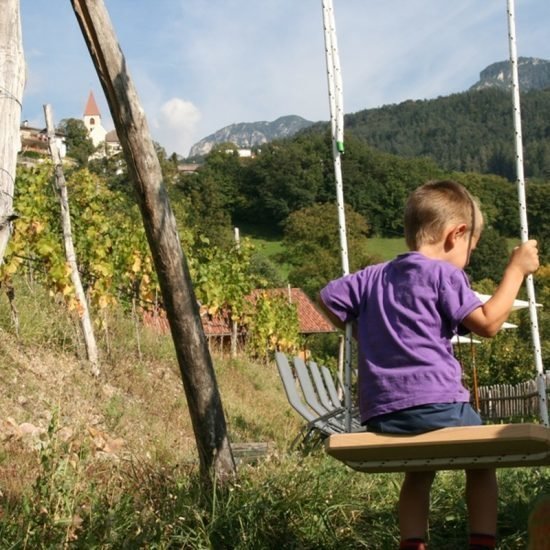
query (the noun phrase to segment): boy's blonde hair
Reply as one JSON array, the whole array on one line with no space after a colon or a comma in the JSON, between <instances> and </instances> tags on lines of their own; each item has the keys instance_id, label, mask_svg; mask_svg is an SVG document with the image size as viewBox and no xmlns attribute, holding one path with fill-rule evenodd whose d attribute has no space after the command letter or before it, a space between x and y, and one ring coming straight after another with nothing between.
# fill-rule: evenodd
<instances>
[{"instance_id":1,"label":"boy's blonde hair","mask_svg":"<svg viewBox=\"0 0 550 550\"><path fill-rule=\"evenodd\" d=\"M478 237L482 231L483 219L478 203L474 198L462 185L450 180L428 182L418 188L409 196L405 208L404 222L406 242L410 250L418 250L420 246L427 244L434 244L442 238L445 228L451 224L465 223L470 234Z\"/></svg>"}]
</instances>

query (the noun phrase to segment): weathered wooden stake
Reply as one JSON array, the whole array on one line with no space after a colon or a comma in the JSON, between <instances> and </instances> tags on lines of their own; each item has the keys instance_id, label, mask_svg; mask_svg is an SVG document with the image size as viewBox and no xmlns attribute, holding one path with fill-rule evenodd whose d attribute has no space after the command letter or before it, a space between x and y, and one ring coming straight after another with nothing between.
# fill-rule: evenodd
<instances>
[{"instance_id":1,"label":"weathered wooden stake","mask_svg":"<svg viewBox=\"0 0 550 550\"><path fill-rule=\"evenodd\" d=\"M197 443L202 474L208 482L214 477L222 482L235 474L235 465L227 435L226 423L212 363L208 349L186 260L179 241L175 220L162 179L161 171L146 120L103 0L70 0L104 90L137 194L147 237L154 261L172 334Z\"/></svg>"},{"instance_id":2,"label":"weathered wooden stake","mask_svg":"<svg viewBox=\"0 0 550 550\"><path fill-rule=\"evenodd\" d=\"M81 281L73 241L67 186L64 174L61 156L55 140L55 129L51 105L44 105L44 110L47 132L49 149L54 167L54 173L60 206L63 238L67 262L71 270L71 280L75 290L75 294L80 306L79 316L88 359L90 363L93 375L97 376L100 374L99 365L98 351L86 296Z\"/></svg>"},{"instance_id":3,"label":"weathered wooden stake","mask_svg":"<svg viewBox=\"0 0 550 550\"><path fill-rule=\"evenodd\" d=\"M19 0L0 0L0 154L0 264L2 263L11 232L11 223L16 217L13 211L13 197L17 158L17 154L21 147L20 134L22 97L25 81L25 66L23 50L20 17Z\"/></svg>"}]
</instances>

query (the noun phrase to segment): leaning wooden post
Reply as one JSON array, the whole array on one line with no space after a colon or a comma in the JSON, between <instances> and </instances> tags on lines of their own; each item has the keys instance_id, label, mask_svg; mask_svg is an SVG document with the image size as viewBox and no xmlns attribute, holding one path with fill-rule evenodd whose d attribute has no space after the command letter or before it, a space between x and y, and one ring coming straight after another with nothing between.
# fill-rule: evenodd
<instances>
[{"instance_id":1,"label":"leaning wooden post","mask_svg":"<svg viewBox=\"0 0 550 550\"><path fill-rule=\"evenodd\" d=\"M25 81L25 66L22 41L19 0L0 0L0 154L0 264L2 263L11 232L11 223L16 217L13 211L13 197L17 158L17 154L21 147L20 133L22 98Z\"/></svg>"},{"instance_id":2,"label":"leaning wooden post","mask_svg":"<svg viewBox=\"0 0 550 550\"><path fill-rule=\"evenodd\" d=\"M235 473L235 465L228 440L225 418L212 364L186 260L181 247L174 217L162 179L161 170L146 120L103 0L70 0L77 18L106 96L138 198L146 233L158 276L179 364L198 448L201 471L207 481L212 475L222 482Z\"/></svg>"},{"instance_id":3,"label":"leaning wooden post","mask_svg":"<svg viewBox=\"0 0 550 550\"><path fill-rule=\"evenodd\" d=\"M54 168L54 173L60 206L63 238L67 262L71 271L71 279L79 305L79 316L87 353L87 357L92 369L92 374L96 376L100 375L98 351L87 301L81 281L73 242L67 186L64 174L61 156L56 141L52 110L50 105L44 105L44 112L45 116L49 149Z\"/></svg>"}]
</instances>

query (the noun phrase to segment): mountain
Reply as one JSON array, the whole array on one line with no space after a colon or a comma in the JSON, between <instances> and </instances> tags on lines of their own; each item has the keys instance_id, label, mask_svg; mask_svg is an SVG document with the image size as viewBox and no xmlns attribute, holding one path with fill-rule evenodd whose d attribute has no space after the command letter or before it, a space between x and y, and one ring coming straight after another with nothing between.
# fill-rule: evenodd
<instances>
[{"instance_id":1,"label":"mountain","mask_svg":"<svg viewBox=\"0 0 550 550\"><path fill-rule=\"evenodd\" d=\"M515 179L515 164L512 94L494 86L477 90L464 92L429 100L411 100L398 104L360 111L345 117L346 132L355 136L378 150L404 157L429 157L447 170L498 174L511 180ZM521 105L524 153L526 176L550 179L550 95L550 88L543 90L531 90L521 94Z\"/></svg>"},{"instance_id":2,"label":"mountain","mask_svg":"<svg viewBox=\"0 0 550 550\"><path fill-rule=\"evenodd\" d=\"M550 88L550 61L542 59L529 57L519 57L518 62L519 85L521 91L539 90ZM469 89L472 90L479 90L489 88L496 88L506 90L511 89L511 70L509 61L502 61L491 64L480 73L480 80Z\"/></svg>"},{"instance_id":3,"label":"mountain","mask_svg":"<svg viewBox=\"0 0 550 550\"><path fill-rule=\"evenodd\" d=\"M293 115L281 117L271 122L263 121L248 123L240 123L229 125L202 139L191 147L189 157L203 156L209 153L214 146L219 143L230 142L242 148L252 148L277 139L290 137L299 131L312 125L314 123L299 116Z\"/></svg>"}]
</instances>

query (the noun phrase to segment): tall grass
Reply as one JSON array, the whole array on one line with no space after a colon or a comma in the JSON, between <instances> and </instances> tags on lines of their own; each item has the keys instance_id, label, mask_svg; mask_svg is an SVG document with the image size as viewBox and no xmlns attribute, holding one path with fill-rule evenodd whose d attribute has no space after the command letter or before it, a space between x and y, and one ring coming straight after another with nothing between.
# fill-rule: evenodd
<instances>
[{"instance_id":1,"label":"tall grass","mask_svg":"<svg viewBox=\"0 0 550 550\"><path fill-rule=\"evenodd\" d=\"M370 475L353 472L324 454L319 447L308 453L289 449L303 423L289 407L274 365L256 365L245 359L213 358L232 442L269 442L269 454L254 463L240 465L238 478L231 485L206 492L200 482L192 429L170 337L150 333L135 324L122 310L111 312L107 319L108 335L100 338L103 360L100 380L93 379L80 357L78 333L71 318L45 294L29 285L19 303L20 337L14 337L7 304L0 300L0 428L7 418L44 427L44 434L30 447L21 436L10 436L0 430L0 549L96 548L101 549L339 549L395 549L398 539L396 510L401 474ZM500 470L500 549L526 548L528 516L538 498L550 494L550 470L542 468ZM459 472L440 472L433 488L429 538L433 548L457 549L465 547L467 531L463 475ZM90 433L100 432L124 443L121 452L109 453L99 449Z\"/></svg>"},{"instance_id":2,"label":"tall grass","mask_svg":"<svg viewBox=\"0 0 550 550\"><path fill-rule=\"evenodd\" d=\"M162 467L146 460L92 467L92 463L85 453L78 455L53 444L54 451L44 450L37 477L31 489L18 497L3 495L0 522L0 538L4 548L113 548L268 549L389 549L397 547L396 503L401 475L397 474L366 475L352 472L319 452L307 456L289 453L271 456L257 465L242 468L238 482L204 494L195 469L181 466ZM527 543L527 517L538 497L550 491L550 473L543 469L505 470L500 472L501 494L500 549L524 549ZM433 548L459 549L466 546L467 529L463 501L463 475L459 472L440 473L433 490L429 539Z\"/></svg>"}]
</instances>

